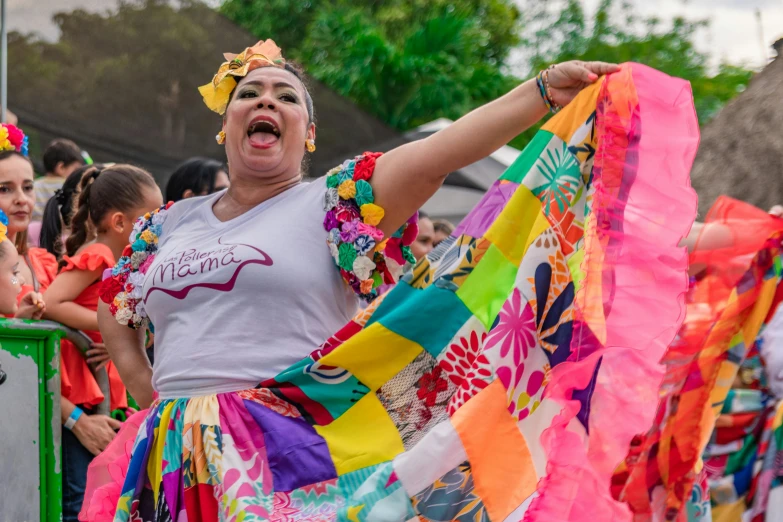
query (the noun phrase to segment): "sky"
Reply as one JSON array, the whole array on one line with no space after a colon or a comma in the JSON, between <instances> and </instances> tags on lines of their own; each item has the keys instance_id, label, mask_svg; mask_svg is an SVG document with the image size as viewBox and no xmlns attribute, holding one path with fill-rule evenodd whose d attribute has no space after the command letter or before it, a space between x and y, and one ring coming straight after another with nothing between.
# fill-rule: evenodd
<instances>
[{"instance_id":1,"label":"sky","mask_svg":"<svg viewBox=\"0 0 783 522\"><path fill-rule=\"evenodd\" d=\"M679 16L692 20L707 20L711 23L708 28L701 31L696 39L699 50L709 52L713 66L723 61L735 64L742 64L757 69L762 68L774 54L771 48L772 43L783 36L783 0L630 0L640 14L655 15L664 20ZM586 12L591 14L599 4L601 0L583 0ZM756 14L757 9L761 11L763 34L763 46ZM551 0L514 0L521 6L534 2L547 1Z\"/></svg>"},{"instance_id":2,"label":"sky","mask_svg":"<svg viewBox=\"0 0 783 522\"><path fill-rule=\"evenodd\" d=\"M664 20L679 15L692 19L706 19L710 21L710 27L699 34L697 43L700 49L709 52L715 65L721 61L747 65L756 68L761 68L772 55L770 45L777 39L783 37L783 0L632 0L641 14L655 14ZM57 29L51 21L52 12L82 8L92 12L109 10L117 6L117 0L6 0L10 29L25 32L36 32L49 39L57 39ZM583 0L587 13L592 12L601 0ZM764 43L763 47L755 10L761 9ZM553 1L549 0L514 0L522 6L530 2ZM220 0L206 0L211 4L216 4Z\"/></svg>"}]
</instances>

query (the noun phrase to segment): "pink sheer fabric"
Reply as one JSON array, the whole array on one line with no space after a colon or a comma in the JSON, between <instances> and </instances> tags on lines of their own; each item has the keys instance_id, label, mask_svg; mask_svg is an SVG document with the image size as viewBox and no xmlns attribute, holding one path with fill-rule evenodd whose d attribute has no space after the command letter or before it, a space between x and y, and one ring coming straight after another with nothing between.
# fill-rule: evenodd
<instances>
[{"instance_id":1,"label":"pink sheer fabric","mask_svg":"<svg viewBox=\"0 0 783 522\"><path fill-rule=\"evenodd\" d=\"M584 286L576 295L575 331L570 360L554 368L548 395L563 407L541 439L548 456L547 475L537 489L546 493L533 500L524 520L561 521L632 520L628 506L612 499L609 486L616 467L622 461L633 437L649 428L656 412L658 387L649 384L663 379L663 367L658 363L684 320L688 259L685 248L677 246L688 233L697 213L697 196L690 187L689 172L698 147L699 132L689 84L641 65L631 63L605 80L596 117L598 144L593 171L603 171L596 184L592 214L585 228ZM585 434L576 421L581 405L576 399L595 379L590 403L589 434ZM592 341L583 334L590 331L598 338Z\"/></svg>"},{"instance_id":2,"label":"pink sheer fabric","mask_svg":"<svg viewBox=\"0 0 783 522\"><path fill-rule=\"evenodd\" d=\"M114 439L104 451L92 461L89 467L87 483L84 497L85 501L78 519L83 522L112 522L128 468L135 439L149 411L145 409L134 414L128 418Z\"/></svg>"}]
</instances>

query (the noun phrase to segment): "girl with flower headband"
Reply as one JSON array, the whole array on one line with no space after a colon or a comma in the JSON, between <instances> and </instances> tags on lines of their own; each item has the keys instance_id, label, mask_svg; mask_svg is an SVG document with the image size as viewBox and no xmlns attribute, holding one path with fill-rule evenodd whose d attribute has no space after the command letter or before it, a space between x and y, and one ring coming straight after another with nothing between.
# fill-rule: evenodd
<instances>
[{"instance_id":1,"label":"girl with flower headband","mask_svg":"<svg viewBox=\"0 0 783 522\"><path fill-rule=\"evenodd\" d=\"M112 267L124 248L127 237L137 217L160 205L162 198L160 190L151 175L145 171L128 165L115 165L104 168L93 166L83 170L74 214L70 218L70 233L65 243L65 252L60 262L60 272L45 293L45 298L50 304L44 317L84 332L94 343L86 359L73 344L65 340L61 341L61 411L64 428L62 437L63 459L63 521L76 520L82 504L88 466L93 457L103 451L114 436L114 432L121 424L108 416L93 414L93 409L104 400L104 396L88 364L100 368L106 365L111 393L111 410L128 408L126 390L103 345L97 322L98 294L103 271Z\"/></svg>"},{"instance_id":2,"label":"girl with flower headband","mask_svg":"<svg viewBox=\"0 0 783 522\"><path fill-rule=\"evenodd\" d=\"M16 247L19 257L19 270L22 290L17 297L19 304L32 292L36 295L46 290L57 273L57 260L42 248L29 247L27 234L35 201L33 180L34 176L32 165L27 156L27 138L21 130L11 124L0 124L0 208L7 217L8 238Z\"/></svg>"},{"instance_id":3,"label":"girl with flower headband","mask_svg":"<svg viewBox=\"0 0 783 522\"><path fill-rule=\"evenodd\" d=\"M678 297L687 289L687 259L677 245L693 223L696 199L687 178L699 134L687 84L638 65L573 62L556 65L436 134L384 154L368 153L348 160L311 184L303 182L301 164L316 142L313 103L298 69L287 63L269 39L226 59L211 82L200 89L206 105L223 117L217 141L226 147L232 183L226 191L165 206L136 223L123 256L104 281L97 318L112 359L137 403L151 408L137 435L122 434L108 450L118 460L91 468L92 490L86 494L81 520L439 520L521 520L528 508L542 520L567 520L563 512L586 513L616 509L608 490L611 462L622 458L658 383L654 368L679 319ZM456 232L420 262L396 287L376 300L379 287L398 281L417 234L415 211L435 193L449 173L485 157L551 111L559 112ZM144 329L155 329L155 364L151 369L144 351ZM616 420L623 407L645 410L620 427ZM624 368L636 370L618 386L609 385ZM372 304L360 313L356 296Z\"/></svg>"},{"instance_id":4,"label":"girl with flower headband","mask_svg":"<svg viewBox=\"0 0 783 522\"><path fill-rule=\"evenodd\" d=\"M2 210L0 210L0 313L9 317L32 319L40 319L45 311L45 305L41 294L34 292L29 292L22 297L21 302L17 300L23 289L24 281L21 276L19 268L20 258L13 243L8 237L7 232L8 218Z\"/></svg>"}]
</instances>

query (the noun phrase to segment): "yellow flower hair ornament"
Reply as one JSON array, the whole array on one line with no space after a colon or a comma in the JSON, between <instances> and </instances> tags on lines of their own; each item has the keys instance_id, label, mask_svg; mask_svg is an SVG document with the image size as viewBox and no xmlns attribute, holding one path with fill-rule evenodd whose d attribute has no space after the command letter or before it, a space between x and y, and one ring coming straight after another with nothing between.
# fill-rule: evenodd
<instances>
[{"instance_id":1,"label":"yellow flower hair ornament","mask_svg":"<svg viewBox=\"0 0 783 522\"><path fill-rule=\"evenodd\" d=\"M198 88L206 105L213 111L221 115L225 113L229 98L237 84L237 79L245 76L251 71L257 68L271 66L281 68L285 68L285 62L280 49L273 40L269 39L265 41L259 41L253 46L247 48L239 54L226 53L224 56L227 61L222 64L211 82Z\"/></svg>"},{"instance_id":2,"label":"yellow flower hair ornament","mask_svg":"<svg viewBox=\"0 0 783 522\"><path fill-rule=\"evenodd\" d=\"M8 220L7 216L4 211L0 210L0 243L5 240L8 239L7 232Z\"/></svg>"}]
</instances>

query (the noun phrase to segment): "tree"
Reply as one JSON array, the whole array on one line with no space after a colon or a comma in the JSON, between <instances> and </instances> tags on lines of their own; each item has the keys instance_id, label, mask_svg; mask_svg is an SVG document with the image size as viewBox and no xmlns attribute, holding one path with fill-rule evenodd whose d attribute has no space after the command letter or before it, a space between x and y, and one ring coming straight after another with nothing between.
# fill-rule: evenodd
<instances>
[{"instance_id":1,"label":"tree","mask_svg":"<svg viewBox=\"0 0 783 522\"><path fill-rule=\"evenodd\" d=\"M373 0L362 2L335 0L315 3L305 0L255 2L250 0L228 0L220 7L223 13L261 38L271 37L278 41L288 57L304 62L311 75L394 127L404 130L440 117L455 118L507 91L516 81L502 72L510 50L520 41L518 33L520 13L510 0Z\"/></svg>"},{"instance_id":2,"label":"tree","mask_svg":"<svg viewBox=\"0 0 783 522\"><path fill-rule=\"evenodd\" d=\"M524 43L530 52L531 73L549 64L572 59L609 61L619 63L630 61L643 63L671 75L691 81L700 124L709 121L725 103L742 91L752 77L752 71L723 63L716 73L711 73L708 64L708 56L695 48L694 39L696 33L707 25L705 21L690 21L680 17L674 18L668 27L657 17L641 17L635 14L632 4L625 2L618 5L615 0L602 0L592 18L592 27L588 22L579 0L568 0L559 12L552 13L548 5L532 6L528 15L534 21L531 25L538 28L528 32Z\"/></svg>"}]
</instances>

